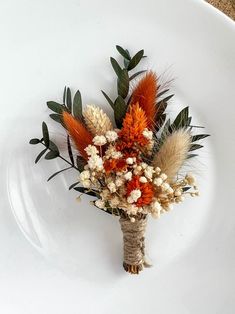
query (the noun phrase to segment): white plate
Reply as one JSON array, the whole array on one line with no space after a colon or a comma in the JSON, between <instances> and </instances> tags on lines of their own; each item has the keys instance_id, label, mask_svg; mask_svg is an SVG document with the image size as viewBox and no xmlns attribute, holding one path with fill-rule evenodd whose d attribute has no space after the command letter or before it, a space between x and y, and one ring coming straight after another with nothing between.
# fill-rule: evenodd
<instances>
[{"instance_id":1,"label":"white plate","mask_svg":"<svg viewBox=\"0 0 235 314\"><path fill-rule=\"evenodd\" d=\"M234 83L235 53L234 35L235 27L232 21L202 1L121 1L51 1L2 1L0 16L2 46L0 54L1 72L1 200L0 223L0 312L5 314L78 313L198 313L235 313L234 291L235 264L234 241L235 220L233 211L234 175L235 168L234 155L234 125L235 112L233 104L235 97ZM33 160L39 148L27 145L29 138L40 135L40 122L46 120L56 136L58 129L48 118L45 102L50 99L59 99L64 85L70 85L73 91L79 88L82 92L84 103L96 103L111 112L101 94L100 88L114 95L114 78L109 61L109 56L117 56L115 44L127 47L133 52L143 48L148 56L145 66L162 73L168 68L168 75L176 78L173 85L173 90L177 96L171 106L170 111L189 104L196 122L207 126L207 132L212 134L197 164L201 195L199 199L191 199L157 221L150 219L147 236L148 253L154 265L137 276L130 276L122 270L122 241L118 220L102 213L88 205L86 198L80 205L75 202L76 193L67 191L67 185L75 180L73 172L56 178L48 184L46 178L61 165L54 162L41 162L34 167Z\"/></svg>"}]
</instances>

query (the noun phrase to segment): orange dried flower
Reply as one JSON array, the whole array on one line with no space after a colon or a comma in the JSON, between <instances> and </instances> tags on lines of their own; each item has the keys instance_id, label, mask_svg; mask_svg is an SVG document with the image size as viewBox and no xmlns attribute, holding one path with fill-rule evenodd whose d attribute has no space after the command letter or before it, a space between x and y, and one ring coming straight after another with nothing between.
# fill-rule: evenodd
<instances>
[{"instance_id":1,"label":"orange dried flower","mask_svg":"<svg viewBox=\"0 0 235 314\"><path fill-rule=\"evenodd\" d=\"M122 150L126 148L130 148L137 144L141 146L144 146L148 144L148 140L143 136L143 132L146 127L147 129L147 119L144 110L140 107L138 103L131 105L130 108L129 112L127 112L125 117L123 121L123 125L121 131L119 132L119 136L120 140L117 146L117 150Z\"/></svg>"},{"instance_id":2,"label":"orange dried flower","mask_svg":"<svg viewBox=\"0 0 235 314\"><path fill-rule=\"evenodd\" d=\"M126 161L123 159L109 159L104 162L104 168L107 174L113 171L117 172L118 171L122 171L126 169L127 167Z\"/></svg>"},{"instance_id":3,"label":"orange dried flower","mask_svg":"<svg viewBox=\"0 0 235 314\"><path fill-rule=\"evenodd\" d=\"M136 201L138 202L134 203L137 207L141 207L145 205L147 205L151 203L154 195L154 189L152 184L148 182L146 183L144 183L140 182L139 177L140 176L135 176L127 183L126 188L126 193L128 197L132 191L136 189L139 189L141 192L141 197Z\"/></svg>"},{"instance_id":4,"label":"orange dried flower","mask_svg":"<svg viewBox=\"0 0 235 314\"><path fill-rule=\"evenodd\" d=\"M63 121L67 130L74 142L78 150L82 156L86 159L88 158L87 153L86 155L85 149L88 145L93 143L92 142L93 137L91 134L82 123L67 112L63 111Z\"/></svg>"},{"instance_id":5,"label":"orange dried flower","mask_svg":"<svg viewBox=\"0 0 235 314\"><path fill-rule=\"evenodd\" d=\"M155 73L151 71L150 71L146 73L146 74L139 82L133 91L131 100L131 104L134 104L138 102L140 107L143 109L146 115L147 119L147 124L148 128L153 129L155 124L156 123L154 123L157 112L156 100L157 96L158 88L157 81L157 77Z\"/></svg>"}]
</instances>

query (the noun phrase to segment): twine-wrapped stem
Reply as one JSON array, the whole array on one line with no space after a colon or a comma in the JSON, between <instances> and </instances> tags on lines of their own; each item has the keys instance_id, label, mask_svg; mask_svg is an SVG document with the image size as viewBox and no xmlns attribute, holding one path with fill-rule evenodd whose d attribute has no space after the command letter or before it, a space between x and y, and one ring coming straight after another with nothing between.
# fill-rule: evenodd
<instances>
[{"instance_id":1,"label":"twine-wrapped stem","mask_svg":"<svg viewBox=\"0 0 235 314\"><path fill-rule=\"evenodd\" d=\"M134 223L130 221L129 217L120 217L120 223L123 234L123 243L124 259L123 266L126 271L133 274L138 274L142 270L145 265L145 250L144 252L145 244L145 232L146 228L147 220L146 216L139 219L136 219Z\"/></svg>"}]
</instances>

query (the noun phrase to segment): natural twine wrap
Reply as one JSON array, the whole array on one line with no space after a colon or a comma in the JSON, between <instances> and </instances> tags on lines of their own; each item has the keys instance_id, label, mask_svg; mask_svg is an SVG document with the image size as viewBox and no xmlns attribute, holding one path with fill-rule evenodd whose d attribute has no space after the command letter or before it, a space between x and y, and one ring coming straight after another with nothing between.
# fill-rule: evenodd
<instances>
[{"instance_id":1,"label":"natural twine wrap","mask_svg":"<svg viewBox=\"0 0 235 314\"><path fill-rule=\"evenodd\" d=\"M123 238L124 246L123 245L124 253L124 259L123 266L126 271L134 274L138 274L142 270L144 266L149 266L145 261L145 233L147 221L146 215L145 218L137 219L132 223L129 218L120 217L120 223L123 234Z\"/></svg>"}]
</instances>

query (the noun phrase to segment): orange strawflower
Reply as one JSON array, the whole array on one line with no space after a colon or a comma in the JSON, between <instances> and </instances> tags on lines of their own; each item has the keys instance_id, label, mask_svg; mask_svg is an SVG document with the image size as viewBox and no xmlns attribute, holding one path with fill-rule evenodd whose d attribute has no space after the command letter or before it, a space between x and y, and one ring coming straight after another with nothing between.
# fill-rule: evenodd
<instances>
[{"instance_id":1,"label":"orange strawflower","mask_svg":"<svg viewBox=\"0 0 235 314\"><path fill-rule=\"evenodd\" d=\"M146 115L147 121L147 127L151 129L153 129L155 125L155 120L157 112L156 100L157 96L158 88L157 81L157 77L155 73L151 71L150 71L146 73L146 74L139 82L133 91L131 100L131 104L134 104L138 102L140 107L143 109Z\"/></svg>"},{"instance_id":2,"label":"orange strawflower","mask_svg":"<svg viewBox=\"0 0 235 314\"><path fill-rule=\"evenodd\" d=\"M113 172L122 171L126 169L127 167L126 161L123 159L109 159L104 162L104 168L107 174L108 174L113 171L115 171Z\"/></svg>"},{"instance_id":3,"label":"orange strawflower","mask_svg":"<svg viewBox=\"0 0 235 314\"><path fill-rule=\"evenodd\" d=\"M146 127L147 129L147 119L145 113L138 103L137 103L130 106L130 110L127 112L125 117L123 121L123 125L122 128L119 133L119 138L120 140L117 145L117 149L121 151L126 148L131 148L136 145L143 146L147 145L149 141L143 136L143 132Z\"/></svg>"},{"instance_id":4,"label":"orange strawflower","mask_svg":"<svg viewBox=\"0 0 235 314\"><path fill-rule=\"evenodd\" d=\"M129 196L132 191L136 189L139 189L141 192L141 196L134 204L138 207L143 207L141 206L147 205L151 203L154 195L154 189L152 184L148 182L147 183L143 183L139 181L139 176L136 175L127 183L126 188L126 195Z\"/></svg>"}]
</instances>

